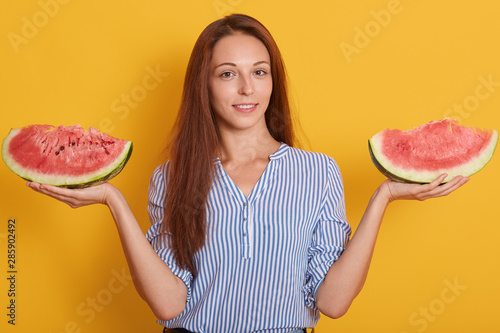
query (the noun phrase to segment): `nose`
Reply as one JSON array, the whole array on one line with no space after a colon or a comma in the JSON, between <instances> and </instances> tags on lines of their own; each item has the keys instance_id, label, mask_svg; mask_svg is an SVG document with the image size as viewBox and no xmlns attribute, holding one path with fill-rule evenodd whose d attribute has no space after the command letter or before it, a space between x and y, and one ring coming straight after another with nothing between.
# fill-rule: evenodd
<instances>
[{"instance_id":1,"label":"nose","mask_svg":"<svg viewBox=\"0 0 500 333\"><path fill-rule=\"evenodd\" d=\"M254 88L252 80L250 77L240 77L240 86L239 93L243 95L249 95L253 94L254 90Z\"/></svg>"}]
</instances>

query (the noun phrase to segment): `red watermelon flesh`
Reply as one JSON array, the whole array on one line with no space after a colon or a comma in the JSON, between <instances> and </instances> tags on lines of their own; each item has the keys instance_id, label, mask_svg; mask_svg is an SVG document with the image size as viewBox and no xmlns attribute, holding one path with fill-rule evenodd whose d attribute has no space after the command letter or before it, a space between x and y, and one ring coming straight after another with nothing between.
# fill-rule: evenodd
<instances>
[{"instance_id":1,"label":"red watermelon flesh","mask_svg":"<svg viewBox=\"0 0 500 333\"><path fill-rule=\"evenodd\" d=\"M58 186L71 187L84 187L104 182L114 177L122 170L129 158L132 151L132 142L114 138L91 127L87 132L79 125L54 127L50 125L32 125L22 128L12 129L4 141L2 147L2 157L9 168L24 179Z\"/></svg>"},{"instance_id":2,"label":"red watermelon flesh","mask_svg":"<svg viewBox=\"0 0 500 333\"><path fill-rule=\"evenodd\" d=\"M444 183L458 175L469 176L479 171L486 165L493 155L498 139L498 132L494 130L481 130L476 128L462 126L454 119L447 118L439 121L433 121L411 130L386 129L378 133L369 140L369 147L373 162L381 172L391 179L408 182L429 183L443 173L449 174Z\"/></svg>"}]
</instances>

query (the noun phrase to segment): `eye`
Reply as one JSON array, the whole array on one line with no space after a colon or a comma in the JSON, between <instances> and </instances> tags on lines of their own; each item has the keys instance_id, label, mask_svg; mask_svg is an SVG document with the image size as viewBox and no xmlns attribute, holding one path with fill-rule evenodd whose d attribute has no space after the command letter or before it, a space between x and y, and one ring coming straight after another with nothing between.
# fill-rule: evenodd
<instances>
[{"instance_id":1,"label":"eye","mask_svg":"<svg viewBox=\"0 0 500 333\"><path fill-rule=\"evenodd\" d=\"M257 70L256 69L255 74L258 76L263 76L267 74L268 73L264 70L261 69Z\"/></svg>"},{"instance_id":2,"label":"eye","mask_svg":"<svg viewBox=\"0 0 500 333\"><path fill-rule=\"evenodd\" d=\"M221 78L226 78L224 79L230 78L234 76L234 73L233 73L229 71L226 71L221 74L220 75Z\"/></svg>"}]
</instances>

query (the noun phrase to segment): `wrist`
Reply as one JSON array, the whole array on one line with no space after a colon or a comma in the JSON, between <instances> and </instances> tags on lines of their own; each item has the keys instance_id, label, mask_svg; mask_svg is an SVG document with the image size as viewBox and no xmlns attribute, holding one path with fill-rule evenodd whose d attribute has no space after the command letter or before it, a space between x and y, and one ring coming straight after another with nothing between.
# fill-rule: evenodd
<instances>
[{"instance_id":1,"label":"wrist","mask_svg":"<svg viewBox=\"0 0 500 333\"><path fill-rule=\"evenodd\" d=\"M112 184L108 183L104 183L103 186L103 196L102 203L109 207L110 207L116 204L119 199L121 195L121 193L118 188L114 187Z\"/></svg>"},{"instance_id":2,"label":"wrist","mask_svg":"<svg viewBox=\"0 0 500 333\"><path fill-rule=\"evenodd\" d=\"M389 184L390 180L386 180L378 187L374 193L373 198L375 200L380 200L386 206L391 202L395 200L391 192Z\"/></svg>"}]
</instances>

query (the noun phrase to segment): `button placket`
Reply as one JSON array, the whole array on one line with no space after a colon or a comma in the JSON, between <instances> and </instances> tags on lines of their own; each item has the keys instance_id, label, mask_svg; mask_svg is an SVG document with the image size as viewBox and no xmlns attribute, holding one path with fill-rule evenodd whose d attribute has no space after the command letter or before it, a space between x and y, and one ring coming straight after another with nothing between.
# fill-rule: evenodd
<instances>
[{"instance_id":1,"label":"button placket","mask_svg":"<svg viewBox=\"0 0 500 333\"><path fill-rule=\"evenodd\" d=\"M242 254L244 259L247 259L251 257L250 250L250 245L249 224L250 220L249 215L249 206L248 202L244 202L243 204L242 215L242 229L241 227L242 233Z\"/></svg>"}]
</instances>

